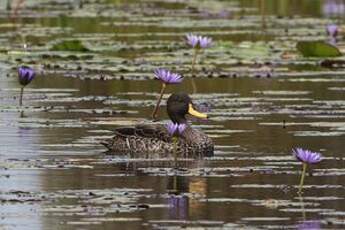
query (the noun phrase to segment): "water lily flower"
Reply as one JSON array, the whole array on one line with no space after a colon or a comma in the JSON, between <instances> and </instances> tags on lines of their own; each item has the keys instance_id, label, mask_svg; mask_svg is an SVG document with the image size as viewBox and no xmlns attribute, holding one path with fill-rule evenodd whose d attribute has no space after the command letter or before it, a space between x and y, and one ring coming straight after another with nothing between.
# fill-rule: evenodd
<instances>
[{"instance_id":1,"label":"water lily flower","mask_svg":"<svg viewBox=\"0 0 345 230\"><path fill-rule=\"evenodd\" d=\"M168 70L164 69L156 69L154 72L155 77L163 82L163 83L168 84L177 84L182 82L183 78L182 76L176 73L173 73Z\"/></svg>"},{"instance_id":2,"label":"water lily flower","mask_svg":"<svg viewBox=\"0 0 345 230\"><path fill-rule=\"evenodd\" d=\"M314 164L319 163L322 159L321 154L317 152L312 152L312 151L300 148L296 148L292 150L292 153L296 159L303 163L303 167L302 174L299 187L299 193L303 192L302 191L305 176L308 163L309 164Z\"/></svg>"},{"instance_id":3,"label":"water lily flower","mask_svg":"<svg viewBox=\"0 0 345 230\"><path fill-rule=\"evenodd\" d=\"M211 38L204 36L196 35L189 33L191 34L187 34L186 37L187 44L191 46L193 48L199 49L202 48L207 48L211 46L212 44L212 38Z\"/></svg>"},{"instance_id":4,"label":"water lily flower","mask_svg":"<svg viewBox=\"0 0 345 230\"><path fill-rule=\"evenodd\" d=\"M173 138L173 144L174 148L173 150L174 156L174 160L176 166L177 164L177 143L179 136L183 133L187 126L186 124L181 123L181 124L170 122L166 125L166 127L168 132Z\"/></svg>"},{"instance_id":5,"label":"water lily flower","mask_svg":"<svg viewBox=\"0 0 345 230\"><path fill-rule=\"evenodd\" d=\"M183 78L180 74L175 73L168 71L170 70L162 69L156 69L154 72L155 77L161 81L162 83L160 94L159 99L158 97L157 103L153 111L152 115L152 119L155 120L156 120L156 118L160 103L162 99L167 84L177 84L182 82Z\"/></svg>"},{"instance_id":6,"label":"water lily flower","mask_svg":"<svg viewBox=\"0 0 345 230\"><path fill-rule=\"evenodd\" d=\"M337 41L338 30L338 26L334 24L330 24L326 26L326 32L329 37L329 43L332 45L336 45Z\"/></svg>"},{"instance_id":7,"label":"water lily flower","mask_svg":"<svg viewBox=\"0 0 345 230\"><path fill-rule=\"evenodd\" d=\"M199 44L201 48L207 48L211 46L212 46L212 38L199 36Z\"/></svg>"},{"instance_id":8,"label":"water lily flower","mask_svg":"<svg viewBox=\"0 0 345 230\"><path fill-rule=\"evenodd\" d=\"M31 68L27 66L22 66L18 68L18 77L19 83L22 85L21 90L19 102L20 106L22 105L22 100L24 89L25 86L27 85L34 79L35 75L35 71Z\"/></svg>"},{"instance_id":9,"label":"water lily flower","mask_svg":"<svg viewBox=\"0 0 345 230\"><path fill-rule=\"evenodd\" d=\"M166 125L166 127L168 131L168 132L171 136L180 135L183 133L186 128L186 124L181 124L170 122Z\"/></svg>"},{"instance_id":10,"label":"water lily flower","mask_svg":"<svg viewBox=\"0 0 345 230\"><path fill-rule=\"evenodd\" d=\"M191 46L192 48L196 48L198 44L199 40L198 36L193 34L187 34L186 36L186 40L187 44Z\"/></svg>"},{"instance_id":11,"label":"water lily flower","mask_svg":"<svg viewBox=\"0 0 345 230\"><path fill-rule=\"evenodd\" d=\"M326 0L322 1L322 13L327 16L334 16L338 15L340 16L344 15L345 10L345 6L344 2L336 0Z\"/></svg>"},{"instance_id":12,"label":"water lily flower","mask_svg":"<svg viewBox=\"0 0 345 230\"><path fill-rule=\"evenodd\" d=\"M302 162L302 163L313 164L319 163L322 159L321 158L321 154L317 152L313 152L309 150L307 150L300 148L296 148L294 149L293 150L293 154L296 158L298 160Z\"/></svg>"},{"instance_id":13,"label":"water lily flower","mask_svg":"<svg viewBox=\"0 0 345 230\"><path fill-rule=\"evenodd\" d=\"M194 49L194 52L192 60L191 69L191 74L193 77L194 73L194 69L198 54L200 50L212 46L212 38L207 37L205 36L195 35L191 33L190 33L185 36L186 42L186 43ZM193 94L194 93L196 93L196 86L194 80L192 79Z\"/></svg>"},{"instance_id":14,"label":"water lily flower","mask_svg":"<svg viewBox=\"0 0 345 230\"><path fill-rule=\"evenodd\" d=\"M326 26L326 31L327 35L331 36L332 37L336 37L338 33L338 26L334 24L330 24Z\"/></svg>"},{"instance_id":15,"label":"water lily flower","mask_svg":"<svg viewBox=\"0 0 345 230\"><path fill-rule=\"evenodd\" d=\"M22 66L18 68L18 71L19 83L24 87L30 83L34 78L35 76L35 71L31 68L26 66Z\"/></svg>"}]
</instances>

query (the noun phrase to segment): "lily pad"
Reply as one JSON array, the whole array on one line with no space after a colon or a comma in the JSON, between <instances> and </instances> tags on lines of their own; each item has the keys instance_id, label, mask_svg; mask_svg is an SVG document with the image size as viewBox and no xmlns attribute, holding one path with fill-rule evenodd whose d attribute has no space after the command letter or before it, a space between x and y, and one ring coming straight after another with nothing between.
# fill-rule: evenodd
<instances>
[{"instance_id":1,"label":"lily pad","mask_svg":"<svg viewBox=\"0 0 345 230\"><path fill-rule=\"evenodd\" d=\"M89 51L89 49L85 47L85 45L79 40L64 40L54 45L51 49L51 50L56 51L67 51L84 52Z\"/></svg>"},{"instance_id":2,"label":"lily pad","mask_svg":"<svg viewBox=\"0 0 345 230\"><path fill-rule=\"evenodd\" d=\"M325 42L321 41L299 41L296 46L298 50L305 57L335 57L340 56L342 55L338 48L335 46Z\"/></svg>"}]
</instances>

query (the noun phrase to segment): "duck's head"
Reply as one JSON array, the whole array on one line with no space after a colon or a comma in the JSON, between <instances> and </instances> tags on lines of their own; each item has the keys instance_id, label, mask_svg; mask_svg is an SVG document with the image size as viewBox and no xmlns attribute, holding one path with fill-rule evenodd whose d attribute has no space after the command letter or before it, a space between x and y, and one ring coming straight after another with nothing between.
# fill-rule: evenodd
<instances>
[{"instance_id":1,"label":"duck's head","mask_svg":"<svg viewBox=\"0 0 345 230\"><path fill-rule=\"evenodd\" d=\"M182 123L186 123L186 118L184 117L188 114L189 114L198 118L207 118L207 115L198 111L194 109L192 101L188 94L184 93L173 93L175 94L171 94L167 101L167 111L168 115L173 122L181 124Z\"/></svg>"}]
</instances>

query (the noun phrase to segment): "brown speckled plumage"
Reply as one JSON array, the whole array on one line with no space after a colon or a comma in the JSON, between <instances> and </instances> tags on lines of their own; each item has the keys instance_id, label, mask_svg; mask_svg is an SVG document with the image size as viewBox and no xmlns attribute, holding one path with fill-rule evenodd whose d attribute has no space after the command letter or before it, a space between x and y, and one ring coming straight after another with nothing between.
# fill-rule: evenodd
<instances>
[{"instance_id":1,"label":"brown speckled plumage","mask_svg":"<svg viewBox=\"0 0 345 230\"><path fill-rule=\"evenodd\" d=\"M139 157L146 158L169 157L173 155L174 144L172 139L169 135L165 126L157 124L153 124L151 125L138 125L134 127L126 127L115 130L115 136L111 139L109 139L101 143L109 149L108 154L126 154L136 158ZM212 156L213 154L214 146L212 141L206 134L199 130L193 129L189 125L179 138L177 144L177 152L179 157L197 157Z\"/></svg>"}]
</instances>

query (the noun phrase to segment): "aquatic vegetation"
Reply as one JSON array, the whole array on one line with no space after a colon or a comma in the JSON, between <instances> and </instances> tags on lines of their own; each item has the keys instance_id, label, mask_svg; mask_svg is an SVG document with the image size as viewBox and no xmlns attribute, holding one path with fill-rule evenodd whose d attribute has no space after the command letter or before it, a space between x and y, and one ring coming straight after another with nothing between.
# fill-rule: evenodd
<instances>
[{"instance_id":1,"label":"aquatic vegetation","mask_svg":"<svg viewBox=\"0 0 345 230\"><path fill-rule=\"evenodd\" d=\"M338 26L334 24L331 24L326 26L326 32L329 37L329 43L333 45L336 45L337 41L338 27Z\"/></svg>"},{"instance_id":2,"label":"aquatic vegetation","mask_svg":"<svg viewBox=\"0 0 345 230\"><path fill-rule=\"evenodd\" d=\"M183 133L186 128L186 124L182 123L181 124L177 123L169 122L166 126L167 129L169 134L172 136L174 145L174 156L175 166L177 163L177 144L179 136L180 135Z\"/></svg>"},{"instance_id":3,"label":"aquatic vegetation","mask_svg":"<svg viewBox=\"0 0 345 230\"><path fill-rule=\"evenodd\" d=\"M194 72L194 69L197 57L201 49L207 48L211 46L212 44L212 38L201 36L196 35L192 34L187 34L186 37L186 43L194 49L194 54L193 56L191 70L193 76Z\"/></svg>"},{"instance_id":4,"label":"aquatic vegetation","mask_svg":"<svg viewBox=\"0 0 345 230\"><path fill-rule=\"evenodd\" d=\"M337 57L342 55L340 51L337 47L332 44L326 42L320 41L301 41L297 43L297 48L304 57Z\"/></svg>"},{"instance_id":5,"label":"aquatic vegetation","mask_svg":"<svg viewBox=\"0 0 345 230\"><path fill-rule=\"evenodd\" d=\"M154 73L156 78L162 81L162 83L169 84L176 84L181 83L183 79L182 76L176 73L173 73L168 70L164 69L156 69Z\"/></svg>"},{"instance_id":6,"label":"aquatic vegetation","mask_svg":"<svg viewBox=\"0 0 345 230\"><path fill-rule=\"evenodd\" d=\"M34 79L35 75L35 71L31 68L27 66L22 66L18 68L18 78L19 82L21 85L21 90L20 94L19 105L22 106L22 101L24 89L25 86L27 85Z\"/></svg>"},{"instance_id":7,"label":"aquatic vegetation","mask_svg":"<svg viewBox=\"0 0 345 230\"><path fill-rule=\"evenodd\" d=\"M344 10L345 6L343 2L342 1L332 0L326 0L322 2L322 13L327 16L340 16L344 15Z\"/></svg>"},{"instance_id":8,"label":"aquatic vegetation","mask_svg":"<svg viewBox=\"0 0 345 230\"><path fill-rule=\"evenodd\" d=\"M299 187L299 191L297 192L301 193L303 188L304 180L306 172L307 166L309 164L314 164L318 163L322 160L321 155L320 153L316 152L312 152L312 151L300 148L296 148L292 150L292 152L296 159L303 163L303 167L302 174Z\"/></svg>"},{"instance_id":9,"label":"aquatic vegetation","mask_svg":"<svg viewBox=\"0 0 345 230\"><path fill-rule=\"evenodd\" d=\"M302 188L309 194L305 203L308 219L322 218L321 226L332 228L344 226L344 210L343 187L339 179L345 175L341 145L342 138L345 134L344 61L340 58L304 58L295 51L296 41L323 40L326 44L331 36L326 35L326 26L332 21L342 28L341 17L322 17L323 4L333 3L337 15L345 14L339 0L312 1L302 0L297 8L282 1L265 1L265 11L260 10L260 4L255 1L159 1L83 1L84 10L75 9L75 1L57 0L35 1L29 0L19 12L16 25L8 19L11 12L1 11L2 19L0 26L2 31L0 89L0 138L3 144L0 150L0 180L4 187L0 200L4 206L0 213L4 219L3 228L43 228L52 223L78 228L91 225L95 228L106 225L110 228L132 228L143 225L149 228L208 228L313 229L317 227L301 226L301 206L292 193L296 190L300 177L300 162L291 163L292 156L282 153L281 149L291 149L291 140L316 151L320 148L333 153L321 166L313 169L313 178L308 178ZM103 155L103 149L99 142L113 136L113 130L121 126L133 126L146 122L157 102L162 81L150 81L156 68L163 67L186 76L191 76L191 62L198 42L189 44L182 40L188 32L212 37L218 43L210 48L199 48L193 68L195 78L187 79L195 82L198 87L198 94L193 94L193 108L201 112L210 112L210 121L192 127L203 130L215 143L214 155L197 160L186 157L181 147L189 127L183 133L183 137L166 135L171 142L166 155L153 154L151 158L144 156L142 147L132 155ZM20 84L16 86L17 76L11 78L19 63L38 64L45 77L34 82L35 90L30 86L25 88L24 100L35 106L25 107L26 117L12 116L25 108L17 107ZM165 89L157 117L163 117L163 105L168 92L175 89L192 92L191 84L184 84ZM172 138L178 138L178 169L174 166ZM204 215L205 210L219 210L219 215ZM215 14L225 9L231 14L225 18ZM261 30L261 13L265 13L265 31ZM148 135L147 129L137 129L135 134ZM25 39L28 49L23 52L21 38ZM116 191L105 188L125 188L129 185L133 188ZM37 187L53 193L36 193ZM234 214L228 211L233 207L240 211ZM165 123L157 122L164 130L167 135ZM338 30L339 48L343 45ZM86 186L86 190L73 191ZM172 135L179 134L178 128ZM138 142L130 142L131 147ZM253 211L247 212L249 206Z\"/></svg>"},{"instance_id":10,"label":"aquatic vegetation","mask_svg":"<svg viewBox=\"0 0 345 230\"><path fill-rule=\"evenodd\" d=\"M160 94L155 107L153 111L151 116L153 120L156 120L157 118L157 114L160 104L162 98L167 84L177 84L182 82L183 78L180 74L175 73L168 71L170 70L162 69L156 69L154 72L156 79L160 80L162 84Z\"/></svg>"},{"instance_id":11,"label":"aquatic vegetation","mask_svg":"<svg viewBox=\"0 0 345 230\"><path fill-rule=\"evenodd\" d=\"M338 33L338 26L334 24L330 24L326 26L326 31L327 35L332 37L336 37Z\"/></svg>"},{"instance_id":12,"label":"aquatic vegetation","mask_svg":"<svg viewBox=\"0 0 345 230\"><path fill-rule=\"evenodd\" d=\"M196 49L207 48L211 46L212 44L212 38L207 37L203 36L200 36L192 34L187 34L186 36L186 40L187 44L191 46L191 47Z\"/></svg>"},{"instance_id":13,"label":"aquatic vegetation","mask_svg":"<svg viewBox=\"0 0 345 230\"><path fill-rule=\"evenodd\" d=\"M194 49L194 52L192 60L191 69L191 75L194 76L194 70L198 54L199 54L200 50L212 46L212 38L211 38L204 36L197 35L191 34L187 34L185 38L186 39L186 43ZM196 93L196 86L194 81L192 81L193 91L193 93Z\"/></svg>"},{"instance_id":14,"label":"aquatic vegetation","mask_svg":"<svg viewBox=\"0 0 345 230\"><path fill-rule=\"evenodd\" d=\"M177 136L183 133L186 128L186 124L181 124L170 122L166 125L166 129L167 128L169 134L172 136Z\"/></svg>"},{"instance_id":15,"label":"aquatic vegetation","mask_svg":"<svg viewBox=\"0 0 345 230\"><path fill-rule=\"evenodd\" d=\"M80 52L85 52L90 50L79 40L64 40L52 45L54 46L50 49L53 51L63 51Z\"/></svg>"}]
</instances>

